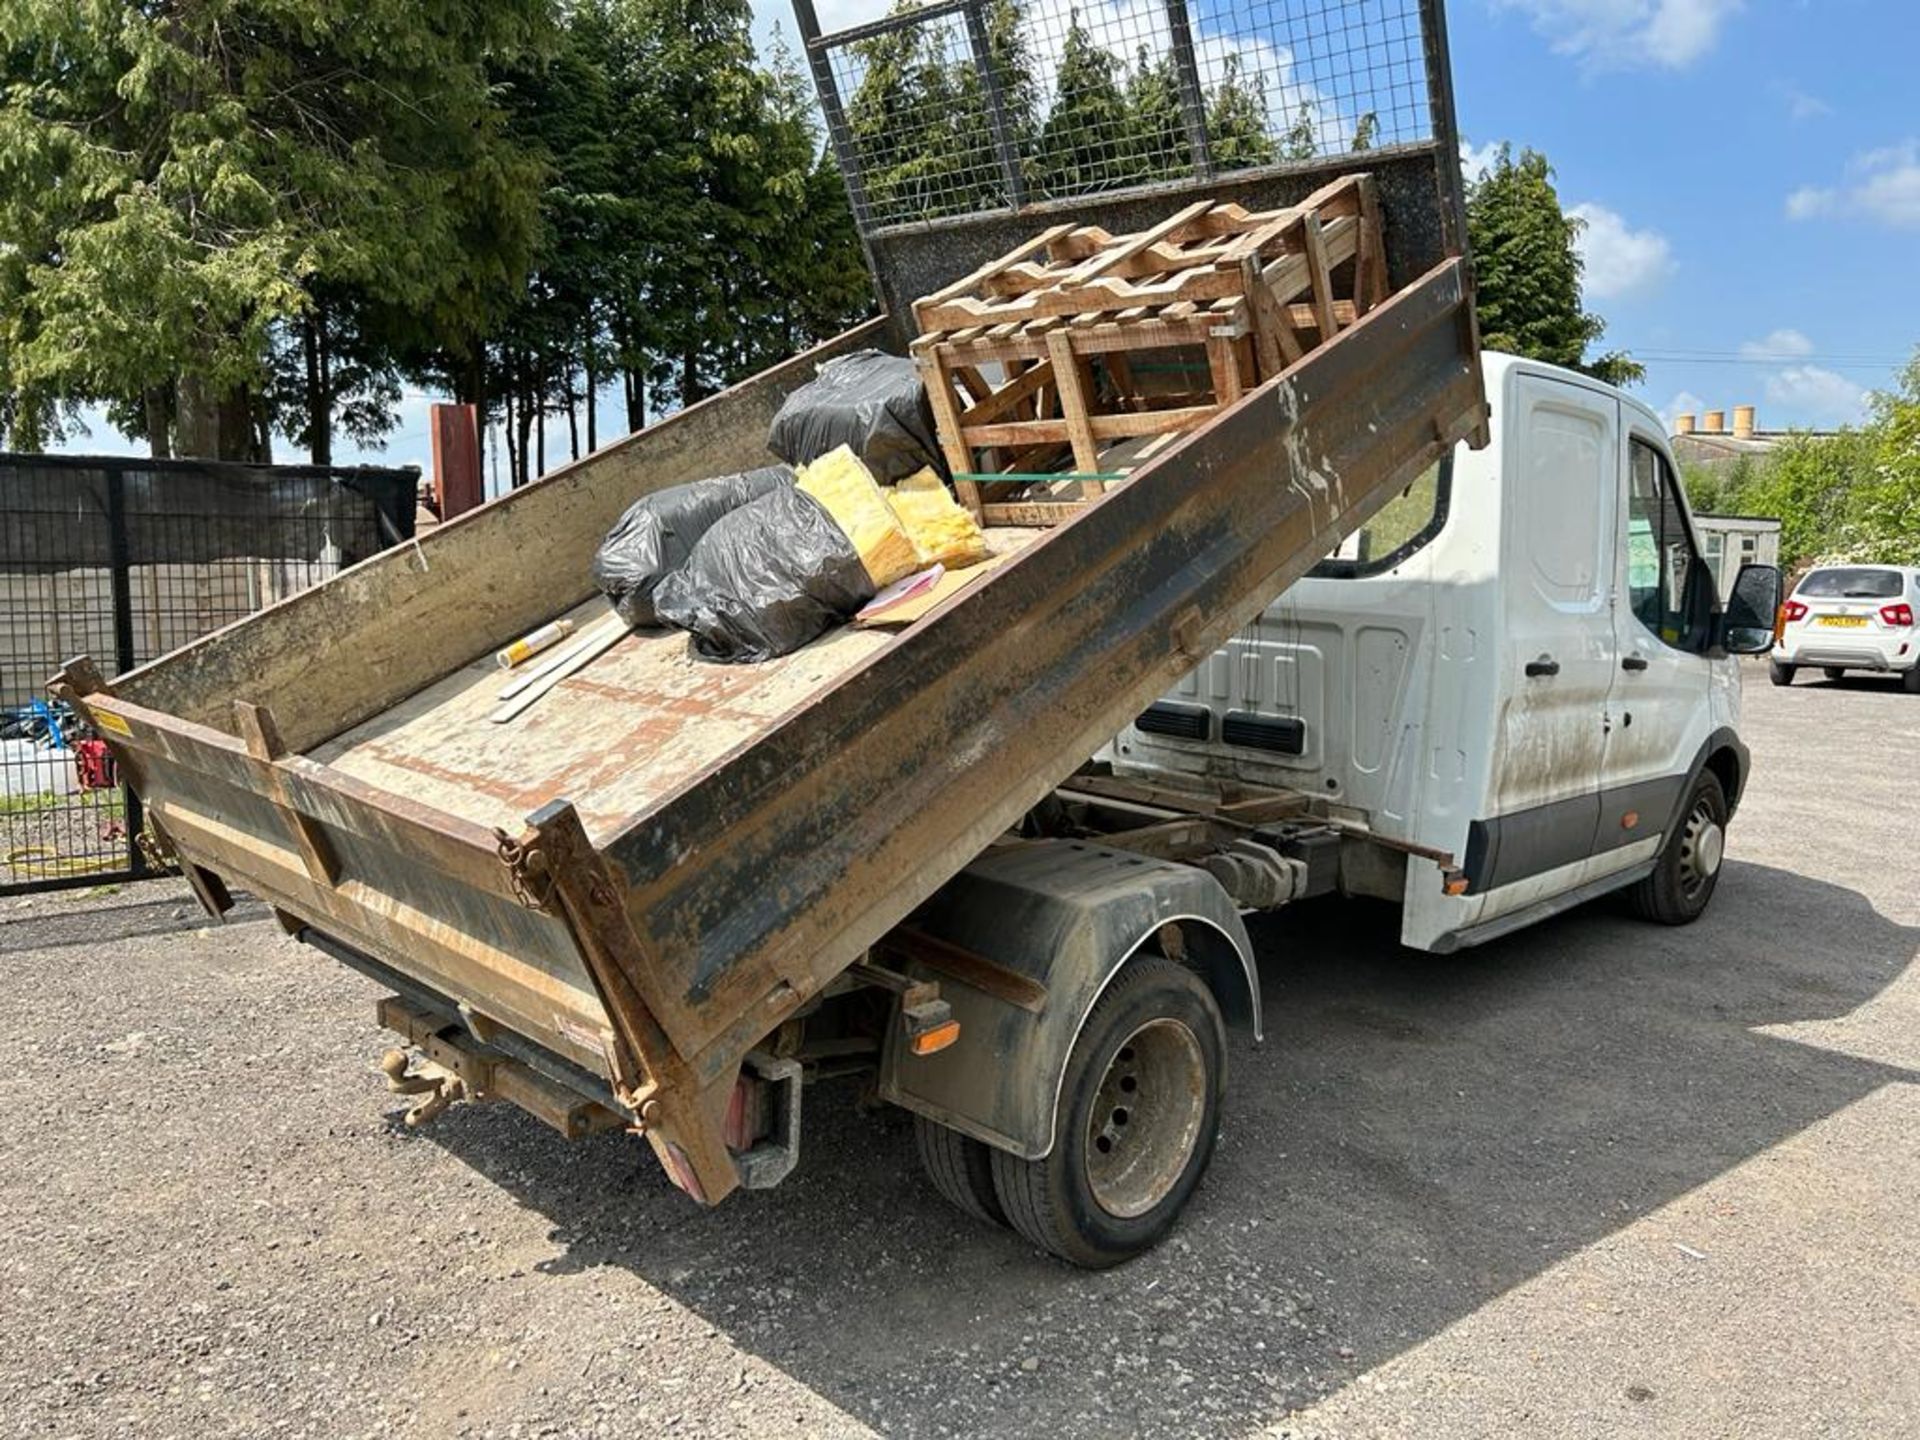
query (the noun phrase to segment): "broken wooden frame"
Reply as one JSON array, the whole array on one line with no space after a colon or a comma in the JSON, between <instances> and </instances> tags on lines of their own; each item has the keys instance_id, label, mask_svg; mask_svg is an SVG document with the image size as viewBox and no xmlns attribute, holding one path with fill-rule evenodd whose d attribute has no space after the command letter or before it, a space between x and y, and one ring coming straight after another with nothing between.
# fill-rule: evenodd
<instances>
[{"instance_id":1,"label":"broken wooden frame","mask_svg":"<svg viewBox=\"0 0 1920 1440\"><path fill-rule=\"evenodd\" d=\"M1055 524L1106 491L1107 447L1124 440L1185 434L1333 337L1386 298L1387 280L1380 210L1371 175L1355 174L1330 182L1297 205L1262 213L1202 199L1137 234L1115 236L1099 226L1057 225L913 305L920 336L911 346L923 374L958 496L983 523ZM981 489L1070 463L1073 498L1006 499ZM1134 371L1196 351L1205 357L1206 386L1199 391L1155 389ZM1152 457L1151 444L1122 465Z\"/></svg>"}]
</instances>

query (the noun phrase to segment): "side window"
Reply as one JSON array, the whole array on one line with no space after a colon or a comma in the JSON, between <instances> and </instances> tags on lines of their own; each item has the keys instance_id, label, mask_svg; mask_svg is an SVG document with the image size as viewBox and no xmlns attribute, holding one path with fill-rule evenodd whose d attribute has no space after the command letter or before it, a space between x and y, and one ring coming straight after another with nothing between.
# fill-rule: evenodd
<instances>
[{"instance_id":1,"label":"side window","mask_svg":"<svg viewBox=\"0 0 1920 1440\"><path fill-rule=\"evenodd\" d=\"M1445 524L1450 500L1453 458L1450 453L1426 471L1342 542L1338 550L1308 573L1315 578L1360 578L1384 573L1403 563L1439 534Z\"/></svg>"},{"instance_id":2,"label":"side window","mask_svg":"<svg viewBox=\"0 0 1920 1440\"><path fill-rule=\"evenodd\" d=\"M1666 644L1684 650L1703 650L1708 632L1711 602L1702 579L1704 568L1697 555L1677 497L1677 485L1665 459L1651 446L1637 439L1632 441L1628 525L1627 580L1630 607L1644 626Z\"/></svg>"}]
</instances>

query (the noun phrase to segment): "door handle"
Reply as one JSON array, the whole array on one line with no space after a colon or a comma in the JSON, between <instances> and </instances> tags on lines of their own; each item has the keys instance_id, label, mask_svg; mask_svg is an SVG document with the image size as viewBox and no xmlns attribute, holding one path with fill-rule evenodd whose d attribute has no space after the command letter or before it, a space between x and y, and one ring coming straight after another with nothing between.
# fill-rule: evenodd
<instances>
[{"instance_id":1,"label":"door handle","mask_svg":"<svg viewBox=\"0 0 1920 1440\"><path fill-rule=\"evenodd\" d=\"M1634 672L1643 672L1649 669L1650 663L1646 657L1638 655L1629 655L1622 660L1622 668L1627 671Z\"/></svg>"},{"instance_id":2,"label":"door handle","mask_svg":"<svg viewBox=\"0 0 1920 1440\"><path fill-rule=\"evenodd\" d=\"M1539 659L1526 663L1525 674L1528 678L1556 677L1560 671L1560 664L1551 657L1543 655Z\"/></svg>"}]
</instances>

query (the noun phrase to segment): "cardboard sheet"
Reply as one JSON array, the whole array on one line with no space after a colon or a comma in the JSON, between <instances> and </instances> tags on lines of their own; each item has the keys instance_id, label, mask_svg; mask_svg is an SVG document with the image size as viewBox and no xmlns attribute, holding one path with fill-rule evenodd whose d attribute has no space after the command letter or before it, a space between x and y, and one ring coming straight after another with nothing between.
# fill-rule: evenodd
<instances>
[{"instance_id":1,"label":"cardboard sheet","mask_svg":"<svg viewBox=\"0 0 1920 1440\"><path fill-rule=\"evenodd\" d=\"M863 629L886 628L901 628L916 621L949 598L984 578L1011 556L1003 552L965 569L947 571L936 585L872 617L854 621L857 627Z\"/></svg>"}]
</instances>

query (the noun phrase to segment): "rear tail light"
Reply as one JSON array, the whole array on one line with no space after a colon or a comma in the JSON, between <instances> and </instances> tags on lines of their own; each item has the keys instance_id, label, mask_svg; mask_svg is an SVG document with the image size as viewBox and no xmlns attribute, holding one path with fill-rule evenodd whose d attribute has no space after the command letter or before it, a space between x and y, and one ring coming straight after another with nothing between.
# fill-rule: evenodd
<instances>
[{"instance_id":1,"label":"rear tail light","mask_svg":"<svg viewBox=\"0 0 1920 1440\"><path fill-rule=\"evenodd\" d=\"M1809 607L1796 600L1788 600L1783 607L1784 618L1787 623L1796 623L1806 617L1809 612Z\"/></svg>"},{"instance_id":2,"label":"rear tail light","mask_svg":"<svg viewBox=\"0 0 1920 1440\"><path fill-rule=\"evenodd\" d=\"M1880 616L1886 625L1896 628L1911 628L1914 623L1914 614L1911 606L1904 602L1881 607Z\"/></svg>"}]
</instances>

